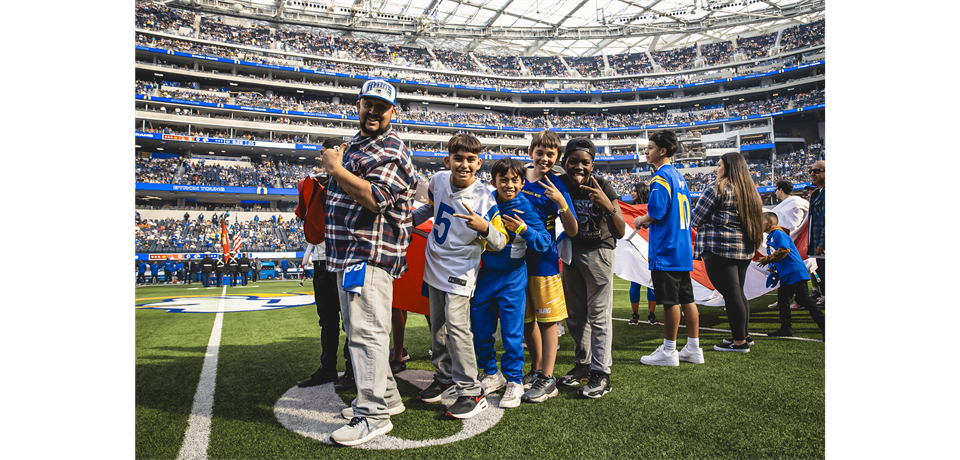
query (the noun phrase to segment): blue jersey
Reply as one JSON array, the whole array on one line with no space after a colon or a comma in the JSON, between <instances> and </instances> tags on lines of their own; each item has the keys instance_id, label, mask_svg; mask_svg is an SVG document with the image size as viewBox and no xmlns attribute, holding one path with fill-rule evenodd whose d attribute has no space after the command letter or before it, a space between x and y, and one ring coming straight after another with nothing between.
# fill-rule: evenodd
<instances>
[{"instance_id":1,"label":"blue jersey","mask_svg":"<svg viewBox=\"0 0 960 460\"><path fill-rule=\"evenodd\" d=\"M150 271L152 275L157 275L159 270L159 268L158 264L154 263L152 264L150 264Z\"/></svg>"},{"instance_id":2,"label":"blue jersey","mask_svg":"<svg viewBox=\"0 0 960 460\"><path fill-rule=\"evenodd\" d=\"M522 194L518 194L514 199L507 201L501 201L496 191L492 191L502 216L508 216L518 218L524 221L526 227L519 235L508 230L506 231L508 238L504 249L496 252L488 251L483 252L481 258L482 263L481 270L491 270L499 272L511 272L525 264L525 254L527 249L538 252L548 251L550 247L551 239L544 226L537 211L533 206Z\"/></svg>"},{"instance_id":3,"label":"blue jersey","mask_svg":"<svg viewBox=\"0 0 960 460\"><path fill-rule=\"evenodd\" d=\"M784 248L789 249L789 253L781 261L773 263L776 268L779 275L781 286L789 285L808 280L810 279L805 265L801 258L798 250L793 242L786 233L778 229L774 229L768 234L766 242L768 254L772 254L779 249Z\"/></svg>"},{"instance_id":4,"label":"blue jersey","mask_svg":"<svg viewBox=\"0 0 960 460\"><path fill-rule=\"evenodd\" d=\"M559 274L559 256L556 243L556 220L559 214L559 207L551 200L544 195L545 190L543 186L538 183L526 181L522 190L523 195L538 212L550 239L550 245L548 250L541 252L527 251L525 258L528 266L528 275L533 276L551 276ZM572 200L565 183L551 172L543 180L549 179L552 183L562 194L568 206L572 205ZM571 206L570 211L576 216L575 212Z\"/></svg>"},{"instance_id":5,"label":"blue jersey","mask_svg":"<svg viewBox=\"0 0 960 460\"><path fill-rule=\"evenodd\" d=\"M172 271L174 270L174 266L173 262L169 261L168 261L163 264L163 269L166 271Z\"/></svg>"},{"instance_id":6,"label":"blue jersey","mask_svg":"<svg viewBox=\"0 0 960 460\"><path fill-rule=\"evenodd\" d=\"M147 264L143 262L142 262L138 264L138 273L143 274L145 274L147 268Z\"/></svg>"},{"instance_id":7,"label":"blue jersey","mask_svg":"<svg viewBox=\"0 0 960 460\"><path fill-rule=\"evenodd\" d=\"M685 180L671 164L666 164L657 169L649 185L648 213L655 220L650 224L649 237L649 269L660 271L693 271L693 252L690 222L691 216L688 190Z\"/></svg>"}]
</instances>

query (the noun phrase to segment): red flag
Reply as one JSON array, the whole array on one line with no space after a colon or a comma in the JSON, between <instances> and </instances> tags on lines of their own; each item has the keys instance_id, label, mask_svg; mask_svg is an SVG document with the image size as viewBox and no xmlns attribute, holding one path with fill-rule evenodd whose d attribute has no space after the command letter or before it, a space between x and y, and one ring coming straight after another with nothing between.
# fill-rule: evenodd
<instances>
[{"instance_id":1,"label":"red flag","mask_svg":"<svg viewBox=\"0 0 960 460\"><path fill-rule=\"evenodd\" d=\"M620 201L619 204L624 217L625 222L629 228L635 229L633 222L638 217L647 214L647 204L633 205ZM693 260L693 270L691 273L691 278L709 289L715 289L707 275L702 260ZM637 229L638 235L642 237L645 241L649 241L649 229ZM691 233L692 241L696 242L696 230L692 228Z\"/></svg>"},{"instance_id":2,"label":"red flag","mask_svg":"<svg viewBox=\"0 0 960 460\"><path fill-rule=\"evenodd\" d=\"M230 248L228 236L227 237L226 218L221 219L221 243L225 259L230 253Z\"/></svg>"}]
</instances>

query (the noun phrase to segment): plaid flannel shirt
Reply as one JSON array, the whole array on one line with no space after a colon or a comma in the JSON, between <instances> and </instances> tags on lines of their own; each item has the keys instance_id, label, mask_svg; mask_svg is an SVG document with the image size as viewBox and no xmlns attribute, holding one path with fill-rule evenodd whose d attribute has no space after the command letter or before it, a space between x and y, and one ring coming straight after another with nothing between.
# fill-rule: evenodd
<instances>
[{"instance_id":1,"label":"plaid flannel shirt","mask_svg":"<svg viewBox=\"0 0 960 460\"><path fill-rule=\"evenodd\" d=\"M825 189L819 189L814 191L810 198L808 240L808 256L815 256L817 246L821 247L825 249Z\"/></svg>"},{"instance_id":2,"label":"plaid flannel shirt","mask_svg":"<svg viewBox=\"0 0 960 460\"><path fill-rule=\"evenodd\" d=\"M698 260L702 252L708 250L719 256L734 259L752 259L755 249L752 243L745 241L741 220L739 219L736 196L732 185L727 181L723 198L717 195L714 184L708 187L701 195L692 213L691 226L697 228L696 240L694 245L693 258Z\"/></svg>"},{"instance_id":3,"label":"plaid flannel shirt","mask_svg":"<svg viewBox=\"0 0 960 460\"><path fill-rule=\"evenodd\" d=\"M405 253L411 241L410 228L412 221L413 200L416 192L416 183L411 155L392 127L385 133L377 137L361 138L360 134L355 135L344 152L343 165L347 170L370 183L375 201L379 207L381 213L374 213L362 206L345 192L335 180L331 179L328 189L325 220L326 262L328 271L339 272L351 265L365 261L386 271L396 279L406 272Z\"/></svg>"}]
</instances>

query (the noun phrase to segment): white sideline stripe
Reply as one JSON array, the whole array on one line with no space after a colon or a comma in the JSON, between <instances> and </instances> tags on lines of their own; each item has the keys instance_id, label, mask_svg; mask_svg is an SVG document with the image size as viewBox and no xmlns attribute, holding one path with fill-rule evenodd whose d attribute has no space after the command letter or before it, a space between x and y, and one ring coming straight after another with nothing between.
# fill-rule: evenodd
<instances>
[{"instance_id":1,"label":"white sideline stripe","mask_svg":"<svg viewBox=\"0 0 960 460\"><path fill-rule=\"evenodd\" d=\"M176 460L206 460L209 443L212 412L218 356L223 320L226 290L227 286L223 286L220 302L205 356L199 382L183 443Z\"/></svg>"},{"instance_id":2,"label":"white sideline stripe","mask_svg":"<svg viewBox=\"0 0 960 460\"><path fill-rule=\"evenodd\" d=\"M807 338L795 337L778 337L781 339L785 339L802 341L819 342L824 342L821 340ZM699 330L703 330L719 332L727 332L732 333L731 330L713 328L699 327ZM751 333L751 335L761 336L764 337L768 337L768 335L763 333ZM613 320L622 321L629 321L629 319L617 318L612 318ZM650 325L649 322L642 321L638 324L645 325ZM686 326L682 323L678 326L685 328ZM663 322L658 322L657 326L661 326Z\"/></svg>"}]
</instances>

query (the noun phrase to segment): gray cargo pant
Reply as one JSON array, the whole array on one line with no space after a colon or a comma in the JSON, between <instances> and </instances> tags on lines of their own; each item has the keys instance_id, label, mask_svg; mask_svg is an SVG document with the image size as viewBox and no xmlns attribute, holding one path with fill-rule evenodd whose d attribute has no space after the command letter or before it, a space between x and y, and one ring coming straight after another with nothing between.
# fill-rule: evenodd
<instances>
[{"instance_id":1,"label":"gray cargo pant","mask_svg":"<svg viewBox=\"0 0 960 460\"><path fill-rule=\"evenodd\" d=\"M389 367L389 346L391 327L393 292L393 278L385 270L368 264L366 268L361 296L343 290L343 271L337 273L337 284L344 326L348 339L348 349L353 367L357 390L357 397L353 405L355 417L366 417L373 421L385 421L390 419L387 409L387 405L396 405L401 399L392 373Z\"/></svg>"},{"instance_id":2,"label":"gray cargo pant","mask_svg":"<svg viewBox=\"0 0 960 460\"><path fill-rule=\"evenodd\" d=\"M442 383L455 383L458 396L477 396L481 394L481 385L477 378L477 364L471 328L470 297L448 293L428 285L430 312L432 362L437 369L434 377Z\"/></svg>"},{"instance_id":3,"label":"gray cargo pant","mask_svg":"<svg viewBox=\"0 0 960 460\"><path fill-rule=\"evenodd\" d=\"M602 248L586 249L574 247L570 265L564 265L562 272L563 287L568 314L567 325L575 344L575 364L589 364L591 369L609 374L612 361L611 351L612 343L612 306L615 253L613 249Z\"/></svg>"}]
</instances>

